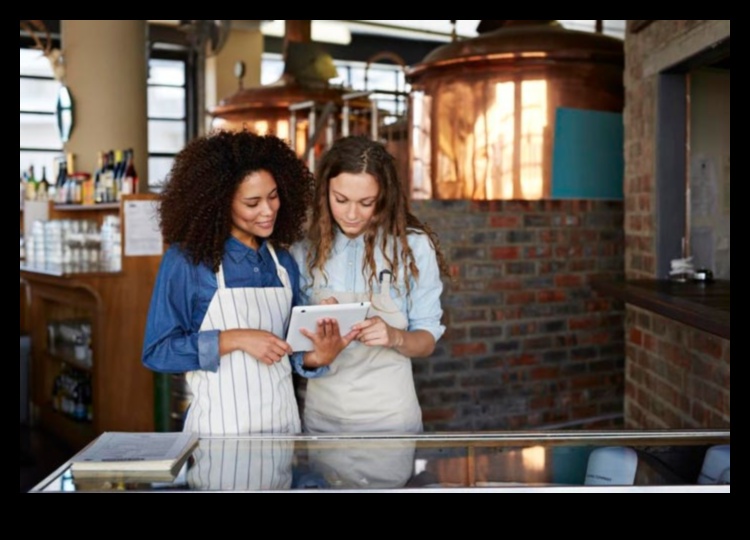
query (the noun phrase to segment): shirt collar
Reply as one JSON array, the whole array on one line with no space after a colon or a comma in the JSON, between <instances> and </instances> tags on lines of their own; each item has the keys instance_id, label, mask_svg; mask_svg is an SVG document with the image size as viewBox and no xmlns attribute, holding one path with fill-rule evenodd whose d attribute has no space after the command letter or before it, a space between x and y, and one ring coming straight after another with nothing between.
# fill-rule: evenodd
<instances>
[{"instance_id":1,"label":"shirt collar","mask_svg":"<svg viewBox=\"0 0 750 540\"><path fill-rule=\"evenodd\" d=\"M355 247L364 248L364 234L360 234L357 238L352 239L348 237L337 227L333 247L333 253L338 254L349 248Z\"/></svg>"},{"instance_id":2,"label":"shirt collar","mask_svg":"<svg viewBox=\"0 0 750 540\"><path fill-rule=\"evenodd\" d=\"M232 236L231 235L225 244L225 252L233 262L238 263L247 258L254 262L262 260L269 255L267 243L263 240L261 240L259 251L247 246Z\"/></svg>"}]
</instances>

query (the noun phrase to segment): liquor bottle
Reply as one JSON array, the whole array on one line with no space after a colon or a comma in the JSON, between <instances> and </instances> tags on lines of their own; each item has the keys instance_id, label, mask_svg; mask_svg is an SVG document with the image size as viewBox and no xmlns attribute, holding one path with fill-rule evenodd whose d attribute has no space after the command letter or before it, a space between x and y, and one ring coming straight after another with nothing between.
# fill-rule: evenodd
<instances>
[{"instance_id":1,"label":"liquor bottle","mask_svg":"<svg viewBox=\"0 0 750 540\"><path fill-rule=\"evenodd\" d=\"M66 180L65 181L65 203L69 204L73 204L77 201L76 184L73 176L75 172L74 154L70 152L66 154L65 171Z\"/></svg>"},{"instance_id":2,"label":"liquor bottle","mask_svg":"<svg viewBox=\"0 0 750 540\"><path fill-rule=\"evenodd\" d=\"M115 176L114 161L114 154L112 150L104 154L103 171L101 180L103 185L104 193L104 201L102 202L109 203L114 202L116 199Z\"/></svg>"},{"instance_id":3,"label":"liquor bottle","mask_svg":"<svg viewBox=\"0 0 750 540\"><path fill-rule=\"evenodd\" d=\"M105 193L103 181L104 167L104 153L100 151L97 156L97 167L94 176L94 195L95 203L99 204L105 202Z\"/></svg>"},{"instance_id":4,"label":"liquor bottle","mask_svg":"<svg viewBox=\"0 0 750 540\"><path fill-rule=\"evenodd\" d=\"M34 174L34 166L30 165L28 169L28 174L26 182L26 200L36 200L37 188L37 181Z\"/></svg>"},{"instance_id":5,"label":"liquor bottle","mask_svg":"<svg viewBox=\"0 0 750 540\"><path fill-rule=\"evenodd\" d=\"M114 174L115 196L116 201L120 200L123 187L125 168L125 163L123 150L114 150Z\"/></svg>"},{"instance_id":6,"label":"liquor bottle","mask_svg":"<svg viewBox=\"0 0 750 540\"><path fill-rule=\"evenodd\" d=\"M138 176L134 165L133 152L132 148L125 151L125 159L126 163L124 176L123 177L123 194L126 195L133 194L138 192Z\"/></svg>"},{"instance_id":7,"label":"liquor bottle","mask_svg":"<svg viewBox=\"0 0 750 540\"><path fill-rule=\"evenodd\" d=\"M42 165L42 175L37 185L36 199L42 201L47 201L49 196L50 189L50 185L46 175L46 166Z\"/></svg>"},{"instance_id":8,"label":"liquor bottle","mask_svg":"<svg viewBox=\"0 0 750 540\"><path fill-rule=\"evenodd\" d=\"M67 167L65 158L62 157L57 160L58 170L55 185L56 188L55 201L62 204L68 203L68 196L66 188L67 174L66 167Z\"/></svg>"}]
</instances>

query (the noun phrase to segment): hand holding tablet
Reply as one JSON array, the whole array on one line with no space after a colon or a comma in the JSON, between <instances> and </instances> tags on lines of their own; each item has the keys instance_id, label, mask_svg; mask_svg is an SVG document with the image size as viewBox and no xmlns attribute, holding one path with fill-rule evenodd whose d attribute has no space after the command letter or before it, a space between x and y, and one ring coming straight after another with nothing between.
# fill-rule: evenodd
<instances>
[{"instance_id":1,"label":"hand holding tablet","mask_svg":"<svg viewBox=\"0 0 750 540\"><path fill-rule=\"evenodd\" d=\"M302 334L300 330L303 328L313 334L317 332L317 322L322 319L334 319L338 322L340 333L343 337L352 330L353 325L365 320L370 306L370 302L356 302L354 303L303 306L298 306L293 308L286 340L295 351L310 351L314 348L311 340Z\"/></svg>"}]
</instances>

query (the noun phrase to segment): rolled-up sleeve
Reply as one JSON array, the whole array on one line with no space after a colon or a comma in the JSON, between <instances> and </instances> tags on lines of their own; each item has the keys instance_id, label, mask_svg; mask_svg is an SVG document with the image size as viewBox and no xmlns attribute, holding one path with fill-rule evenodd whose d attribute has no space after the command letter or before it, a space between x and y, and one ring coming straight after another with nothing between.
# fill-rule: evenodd
<instances>
[{"instance_id":1,"label":"rolled-up sleeve","mask_svg":"<svg viewBox=\"0 0 750 540\"><path fill-rule=\"evenodd\" d=\"M290 254L294 263L294 271L289 273L292 280L292 287L294 292L293 299L293 306L304 305L309 305L309 297L306 293L307 285L305 266L306 243L300 242L291 247ZM290 357L291 364L295 372L299 375L305 378L316 378L326 375L331 369L327 366L312 368L306 368L303 364L303 352L295 352Z\"/></svg>"},{"instance_id":2,"label":"rolled-up sleeve","mask_svg":"<svg viewBox=\"0 0 750 540\"><path fill-rule=\"evenodd\" d=\"M189 263L179 251L173 247L164 254L153 290L147 320L143 348L142 361L145 367L157 372L168 373L179 373L197 370L217 371L219 363L219 331L199 332L200 321L205 313L200 314L196 313L199 282L195 266Z\"/></svg>"},{"instance_id":3,"label":"rolled-up sleeve","mask_svg":"<svg viewBox=\"0 0 750 540\"><path fill-rule=\"evenodd\" d=\"M413 233L408 236L419 272L418 280L412 278L410 295L407 301L407 309L409 325L408 331L423 330L430 332L437 342L445 332L445 326L441 324L443 312L441 304L441 295L443 291L443 286L436 254L428 235Z\"/></svg>"}]
</instances>

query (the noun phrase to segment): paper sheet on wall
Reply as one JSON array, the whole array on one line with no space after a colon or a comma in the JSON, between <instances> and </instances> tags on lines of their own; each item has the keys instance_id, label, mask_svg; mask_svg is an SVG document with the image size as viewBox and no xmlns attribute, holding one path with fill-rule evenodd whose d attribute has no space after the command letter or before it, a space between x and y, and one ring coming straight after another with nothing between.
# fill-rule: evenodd
<instances>
[{"instance_id":1,"label":"paper sheet on wall","mask_svg":"<svg viewBox=\"0 0 750 540\"><path fill-rule=\"evenodd\" d=\"M157 200L131 200L124 204L125 223L124 256L150 256L163 255L163 239L158 225L157 210Z\"/></svg>"}]
</instances>

